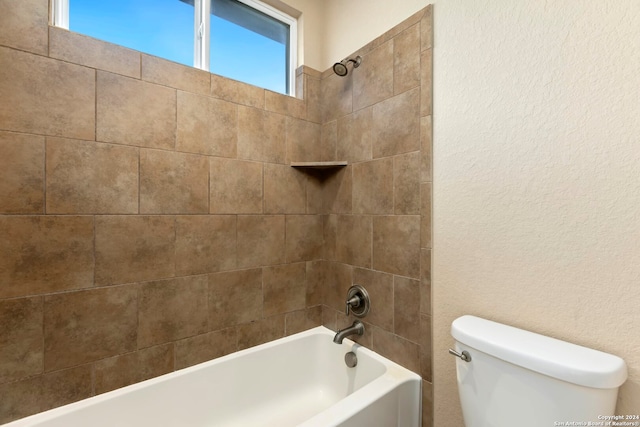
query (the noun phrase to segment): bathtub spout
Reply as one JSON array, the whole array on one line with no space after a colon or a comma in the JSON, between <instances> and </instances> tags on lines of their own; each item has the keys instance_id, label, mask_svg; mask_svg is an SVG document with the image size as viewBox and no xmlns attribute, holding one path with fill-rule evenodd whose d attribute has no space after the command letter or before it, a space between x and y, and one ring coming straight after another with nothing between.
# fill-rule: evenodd
<instances>
[{"instance_id":1,"label":"bathtub spout","mask_svg":"<svg viewBox=\"0 0 640 427\"><path fill-rule=\"evenodd\" d=\"M333 342L338 344L342 344L344 338L353 335L358 335L362 336L365 330L364 325L360 320L355 320L351 326L344 329L338 331L334 337Z\"/></svg>"}]
</instances>

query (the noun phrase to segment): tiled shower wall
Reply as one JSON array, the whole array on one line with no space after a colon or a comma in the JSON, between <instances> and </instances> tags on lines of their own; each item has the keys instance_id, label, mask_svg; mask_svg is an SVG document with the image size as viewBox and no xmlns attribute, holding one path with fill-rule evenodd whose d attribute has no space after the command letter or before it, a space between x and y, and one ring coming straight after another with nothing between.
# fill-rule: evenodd
<instances>
[{"instance_id":1,"label":"tiled shower wall","mask_svg":"<svg viewBox=\"0 0 640 427\"><path fill-rule=\"evenodd\" d=\"M0 423L88 397L321 324L321 301L315 263L323 257L323 220L320 190L311 177L289 166L290 161L320 154L321 115L319 107L320 73L300 74L299 90L307 96L303 100L285 96L62 30L48 27L48 0L0 1Z\"/></svg>"},{"instance_id":2,"label":"tiled shower wall","mask_svg":"<svg viewBox=\"0 0 640 427\"><path fill-rule=\"evenodd\" d=\"M425 426L431 425L430 310L430 219L431 9L426 9L360 50L364 64L345 79L301 67L297 81L299 100L48 26L48 0L0 1L0 324L0 423L120 387L324 323L334 328L350 321L341 314L347 287L352 283L365 284L374 302L362 343L419 373L425 378ZM350 166L334 173L301 172L288 166L289 162L319 160L349 160Z\"/></svg>"},{"instance_id":3,"label":"tiled shower wall","mask_svg":"<svg viewBox=\"0 0 640 427\"><path fill-rule=\"evenodd\" d=\"M423 376L423 427L432 425L431 317L430 261L431 257L431 175L432 53L432 8L429 6L350 56L362 56L362 64L344 77L338 77L330 70L323 73L321 92L322 118L322 156L324 160L348 160L349 166L327 177L323 189L325 212L325 242L323 323L335 330L353 322L344 316L345 295L350 284L363 284L370 294L372 302L371 314L363 319L367 331L359 342Z\"/></svg>"}]
</instances>

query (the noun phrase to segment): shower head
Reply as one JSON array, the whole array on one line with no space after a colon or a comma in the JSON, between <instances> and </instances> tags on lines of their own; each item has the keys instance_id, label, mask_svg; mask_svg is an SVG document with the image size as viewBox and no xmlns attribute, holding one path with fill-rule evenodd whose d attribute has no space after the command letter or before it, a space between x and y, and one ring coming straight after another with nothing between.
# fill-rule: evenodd
<instances>
[{"instance_id":1,"label":"shower head","mask_svg":"<svg viewBox=\"0 0 640 427\"><path fill-rule=\"evenodd\" d=\"M352 58L345 59L340 62L334 64L333 70L337 75L342 77L348 75L348 70L347 66L349 63L353 63L353 68L357 68L361 63L362 59L359 55L354 59L350 59Z\"/></svg>"}]
</instances>

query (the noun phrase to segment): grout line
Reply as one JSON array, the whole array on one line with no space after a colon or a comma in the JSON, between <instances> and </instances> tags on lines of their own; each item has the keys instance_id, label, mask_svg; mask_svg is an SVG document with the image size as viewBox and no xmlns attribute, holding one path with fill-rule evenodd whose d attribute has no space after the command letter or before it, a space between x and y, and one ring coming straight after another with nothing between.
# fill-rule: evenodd
<instances>
[{"instance_id":1,"label":"grout line","mask_svg":"<svg viewBox=\"0 0 640 427\"><path fill-rule=\"evenodd\" d=\"M94 68L94 136L93 140L97 142L98 136L98 132L97 134L98 126L98 70Z\"/></svg>"},{"instance_id":2,"label":"grout line","mask_svg":"<svg viewBox=\"0 0 640 427\"><path fill-rule=\"evenodd\" d=\"M90 395L95 397L96 393L96 366L95 361L91 363L91 391Z\"/></svg>"},{"instance_id":3,"label":"grout line","mask_svg":"<svg viewBox=\"0 0 640 427\"><path fill-rule=\"evenodd\" d=\"M43 205L41 214L34 214L37 215L47 215L47 190L46 192L47 174L46 162L47 154L47 145L48 147L47 137L44 137L43 146Z\"/></svg>"},{"instance_id":4,"label":"grout line","mask_svg":"<svg viewBox=\"0 0 640 427\"><path fill-rule=\"evenodd\" d=\"M97 255L96 247L97 249L97 232L96 217L95 215L91 218L93 218L93 281L91 287L94 288L96 287L96 271L97 261L96 263L97 258L96 253Z\"/></svg>"},{"instance_id":5,"label":"grout line","mask_svg":"<svg viewBox=\"0 0 640 427\"><path fill-rule=\"evenodd\" d=\"M45 358L46 349L45 340L46 336L45 331L45 318L46 316L45 297L46 296L42 295L38 297L41 299L42 313L42 340L41 338L42 348L41 375L44 375L45 371L45 362L46 356Z\"/></svg>"},{"instance_id":6,"label":"grout line","mask_svg":"<svg viewBox=\"0 0 640 427\"><path fill-rule=\"evenodd\" d=\"M138 172L137 176L138 186L137 185L138 193L138 202L137 213L134 215L140 215L141 211L141 161L142 151L138 146L137 150L138 164Z\"/></svg>"}]
</instances>

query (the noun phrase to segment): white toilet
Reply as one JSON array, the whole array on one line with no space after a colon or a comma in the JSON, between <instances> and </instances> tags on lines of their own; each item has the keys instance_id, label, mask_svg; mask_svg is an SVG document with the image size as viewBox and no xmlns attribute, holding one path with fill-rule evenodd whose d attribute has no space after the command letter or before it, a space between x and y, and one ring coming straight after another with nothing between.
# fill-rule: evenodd
<instances>
[{"instance_id":1,"label":"white toilet","mask_svg":"<svg viewBox=\"0 0 640 427\"><path fill-rule=\"evenodd\" d=\"M455 350L450 350L456 357L457 380L465 427L540 427L583 424L567 424L567 422L601 422L606 425L603 417L614 415L618 390L627 378L626 363L620 357L472 316L465 315L452 322L451 334L456 340Z\"/></svg>"}]
</instances>

